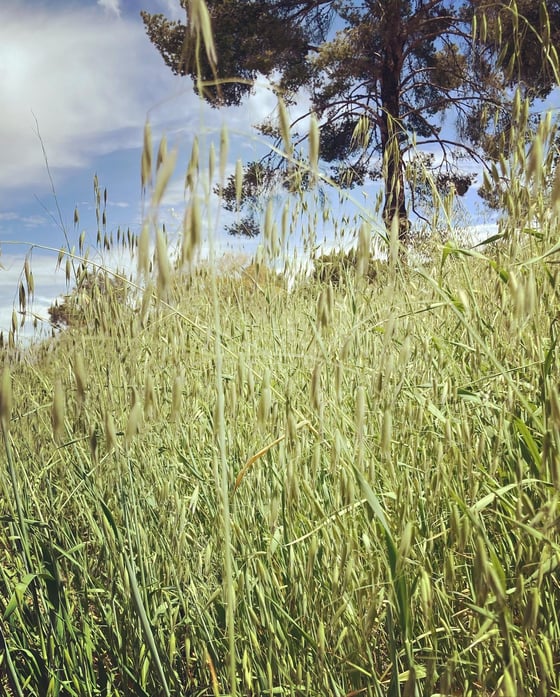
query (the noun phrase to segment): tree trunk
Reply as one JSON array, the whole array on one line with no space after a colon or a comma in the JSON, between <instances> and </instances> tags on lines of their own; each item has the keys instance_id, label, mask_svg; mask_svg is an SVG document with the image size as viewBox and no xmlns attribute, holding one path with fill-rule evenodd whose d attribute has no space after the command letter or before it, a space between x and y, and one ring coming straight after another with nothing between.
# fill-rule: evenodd
<instances>
[{"instance_id":1,"label":"tree trunk","mask_svg":"<svg viewBox=\"0 0 560 697\"><path fill-rule=\"evenodd\" d=\"M380 90L381 94L381 146L382 150L385 193L383 216L386 227L390 229L396 217L398 221L399 241L406 241L409 235L410 225L407 215L404 182L404 166L401 148L402 132L400 122L400 86L403 63L403 52L401 0L392 0L387 11L384 32L384 48Z\"/></svg>"}]
</instances>

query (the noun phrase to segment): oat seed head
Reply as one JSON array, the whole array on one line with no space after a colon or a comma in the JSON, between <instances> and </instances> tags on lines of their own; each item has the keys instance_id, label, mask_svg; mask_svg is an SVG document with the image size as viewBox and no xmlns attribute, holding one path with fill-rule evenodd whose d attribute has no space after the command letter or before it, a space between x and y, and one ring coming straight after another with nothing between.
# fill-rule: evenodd
<instances>
[{"instance_id":1,"label":"oat seed head","mask_svg":"<svg viewBox=\"0 0 560 697\"><path fill-rule=\"evenodd\" d=\"M152 184L152 140L151 127L148 121L145 123L144 130L143 149L141 159L141 188L144 193Z\"/></svg>"},{"instance_id":2,"label":"oat seed head","mask_svg":"<svg viewBox=\"0 0 560 697\"><path fill-rule=\"evenodd\" d=\"M0 424L5 432L8 431L12 410L12 386L11 375L9 367L5 366L2 372L2 376L0 386Z\"/></svg>"},{"instance_id":3,"label":"oat seed head","mask_svg":"<svg viewBox=\"0 0 560 697\"><path fill-rule=\"evenodd\" d=\"M174 171L177 157L177 150L174 150L166 154L165 158L158 170L156 176L156 180L152 197L152 207L155 209L160 205L170 179Z\"/></svg>"},{"instance_id":4,"label":"oat seed head","mask_svg":"<svg viewBox=\"0 0 560 697\"><path fill-rule=\"evenodd\" d=\"M54 386L54 393L51 411L51 420L54 437L57 442L61 441L64 434L65 424L65 412L66 410L64 390L61 379L56 379Z\"/></svg>"},{"instance_id":5,"label":"oat seed head","mask_svg":"<svg viewBox=\"0 0 560 697\"><path fill-rule=\"evenodd\" d=\"M166 240L162 229L158 229L156 232L156 257L158 274L157 275L157 283L158 297L166 300L171 278L171 267L169 259Z\"/></svg>"}]
</instances>

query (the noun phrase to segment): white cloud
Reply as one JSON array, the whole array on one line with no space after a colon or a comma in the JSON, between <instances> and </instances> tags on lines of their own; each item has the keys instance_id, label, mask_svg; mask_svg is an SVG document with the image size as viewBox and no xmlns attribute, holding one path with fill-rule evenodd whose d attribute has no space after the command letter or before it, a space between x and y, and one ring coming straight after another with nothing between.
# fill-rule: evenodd
<instances>
[{"instance_id":1,"label":"white cloud","mask_svg":"<svg viewBox=\"0 0 560 697\"><path fill-rule=\"evenodd\" d=\"M50 166L56 168L74 168L87 165L95 156L140 143L142 124L151 105L163 98L175 84L170 72L162 69L162 61L145 36L140 19L136 17L115 22L114 17L91 6L72 11L55 9L27 11L20 5L0 8L0 102L2 106L2 127L0 131L0 150L3 164L0 170L0 189L5 195L9 190L46 181L45 164L37 132L37 123L45 146ZM101 0L105 8L118 9L117 0Z\"/></svg>"},{"instance_id":2,"label":"white cloud","mask_svg":"<svg viewBox=\"0 0 560 697\"><path fill-rule=\"evenodd\" d=\"M142 144L142 126L148 117L154 126L154 139L165 127L170 143L189 147L194 133L217 134L224 120L232 133L242 134L244 147L263 149L249 126L262 120L274 109L276 99L264 80L242 107L223 110L213 110L194 95L190 81L173 76L147 38L140 17L135 13L115 21L114 13L120 10L120 0L98 0L97 6L84 6L78 9L26 9L25 3L0 7L0 102L2 106L0 189L0 207L9 205L13 190L22 189L31 192L49 185L39 134L43 142L49 165L59 180L61 173L91 166L95 157ZM166 11L169 0L158 0L157 5Z\"/></svg>"},{"instance_id":3,"label":"white cloud","mask_svg":"<svg viewBox=\"0 0 560 697\"><path fill-rule=\"evenodd\" d=\"M38 215L24 216L17 212L13 211L0 212L0 232L2 232L3 227L2 223L6 222L10 223L17 222L20 227L22 226L28 228L39 227L37 226L45 225L46 220L45 217Z\"/></svg>"},{"instance_id":4,"label":"white cloud","mask_svg":"<svg viewBox=\"0 0 560 697\"><path fill-rule=\"evenodd\" d=\"M118 18L121 15L120 0L98 0L98 5L103 8L110 13L115 14Z\"/></svg>"}]
</instances>

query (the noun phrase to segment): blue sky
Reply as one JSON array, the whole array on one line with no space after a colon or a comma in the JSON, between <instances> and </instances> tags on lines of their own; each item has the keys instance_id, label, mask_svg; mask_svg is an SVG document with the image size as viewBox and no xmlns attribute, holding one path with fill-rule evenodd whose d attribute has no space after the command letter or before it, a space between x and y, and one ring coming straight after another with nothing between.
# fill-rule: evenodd
<instances>
[{"instance_id":1,"label":"blue sky","mask_svg":"<svg viewBox=\"0 0 560 697\"><path fill-rule=\"evenodd\" d=\"M155 147L164 132L170 147L178 147L177 180L169 189L161 215L172 225L182 215L185 204L182 185L194 134L218 142L221 125L227 121L232 137L232 167L237 156L249 157L259 146L249 128L273 110L276 100L268 90L259 88L243 107L225 112L210 109L194 95L190 81L173 76L145 35L140 9L182 19L183 13L176 0L2 0L0 7L0 154L0 315L0 330L7 331L25 255L32 244L58 248L65 243L42 149L43 143L64 224L74 241L83 229L91 246L96 237L93 178L96 172L101 186L108 189L107 217L109 230L129 228L137 234L141 220L140 161L144 123L150 120ZM44 315L53 297L64 289L64 274L55 274L56 255L45 256L44 250L34 249L32 266L36 277L36 312ZM77 205L80 216L79 230L74 231L73 214ZM237 244L229 237L224 243L234 248Z\"/></svg>"}]
</instances>

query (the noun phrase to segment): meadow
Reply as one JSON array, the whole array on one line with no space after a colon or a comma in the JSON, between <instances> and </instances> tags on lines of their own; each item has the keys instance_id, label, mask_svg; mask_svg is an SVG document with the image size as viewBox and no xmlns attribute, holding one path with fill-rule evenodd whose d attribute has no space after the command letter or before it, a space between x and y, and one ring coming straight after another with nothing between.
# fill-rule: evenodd
<instances>
[{"instance_id":1,"label":"meadow","mask_svg":"<svg viewBox=\"0 0 560 697\"><path fill-rule=\"evenodd\" d=\"M560 408L558 360L560 175L554 171L553 127L539 135L529 161L512 160L508 212L497 236L477 246L459 244L451 234L418 253L401 248L394 232L377 231L366 218L355 230L356 252L351 262L335 255L318 260L316 274L275 274L292 221L265 222L262 258L244 270L215 258L196 266L210 186L194 182L198 161L191 159L191 201L174 257L155 215L175 162L163 145L155 166L148 137L143 167L158 169L144 229L133 245L140 275L133 281L87 263L83 254L64 253L77 286L64 308L70 325L53 339L27 349L3 348L0 417L2 425L0 575L0 684L5 695L75 696L264 695L553 697L560 694ZM29 269L21 281L24 295L31 292ZM380 258L370 267L373 242Z\"/></svg>"}]
</instances>

